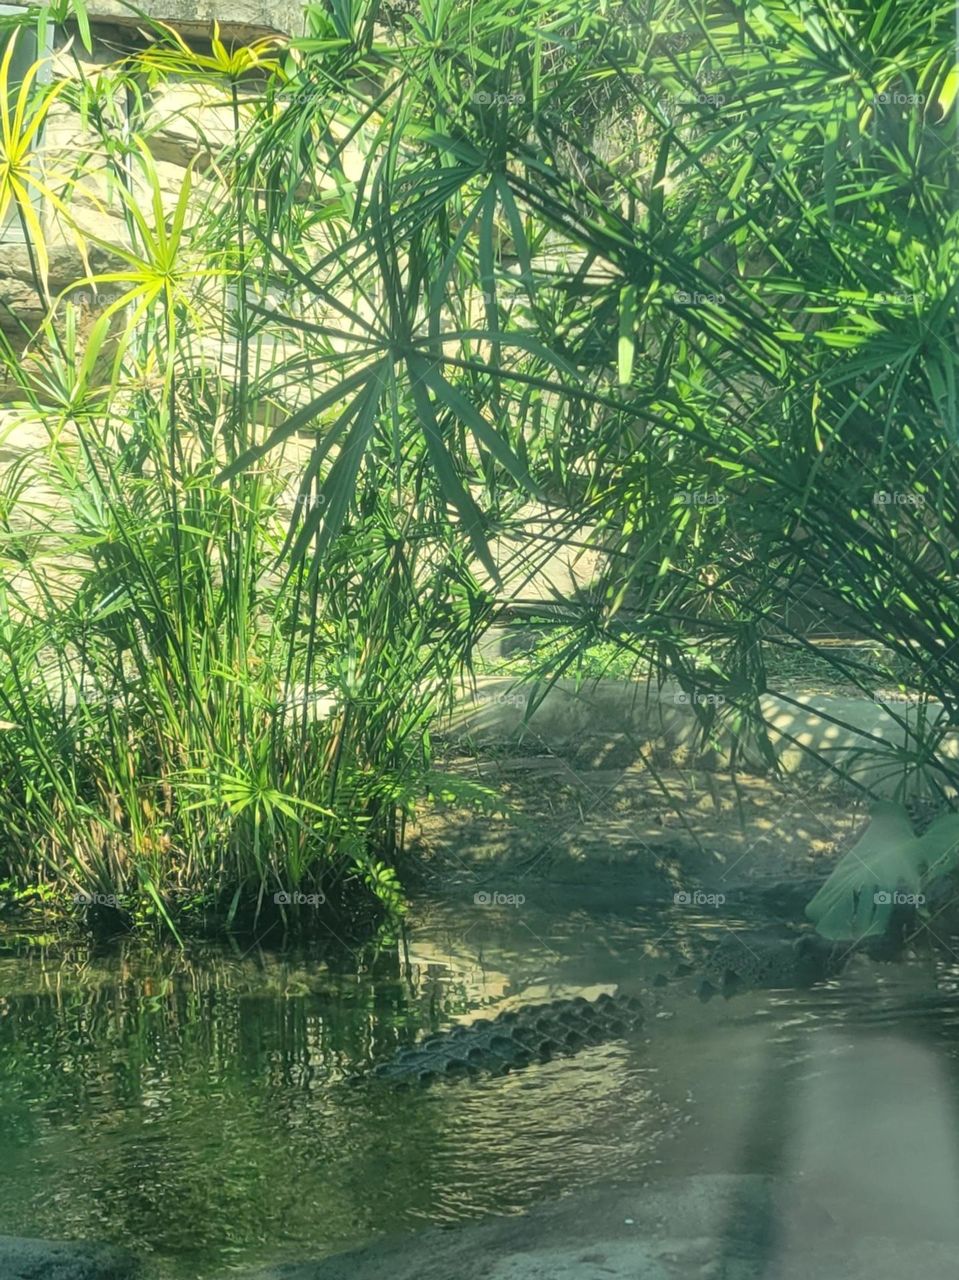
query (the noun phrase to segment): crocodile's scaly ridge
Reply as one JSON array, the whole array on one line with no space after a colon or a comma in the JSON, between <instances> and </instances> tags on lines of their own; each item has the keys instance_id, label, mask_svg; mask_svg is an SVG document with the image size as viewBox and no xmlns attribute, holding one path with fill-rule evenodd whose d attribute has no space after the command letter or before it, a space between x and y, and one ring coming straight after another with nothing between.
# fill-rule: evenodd
<instances>
[{"instance_id":1,"label":"crocodile's scaly ridge","mask_svg":"<svg viewBox=\"0 0 959 1280\"><path fill-rule=\"evenodd\" d=\"M585 1045L617 1038L642 1021L642 1005L636 997L603 995L592 1001L577 997L503 1013L490 1020L482 1019L428 1038L374 1067L371 1076L380 1079L428 1083L443 1077L453 1078L483 1071L500 1074L560 1055L573 1052Z\"/></svg>"},{"instance_id":2,"label":"crocodile's scaly ridge","mask_svg":"<svg viewBox=\"0 0 959 1280\"><path fill-rule=\"evenodd\" d=\"M593 1001L580 997L527 1007L456 1027L428 1038L373 1067L370 1077L400 1083L431 1083L439 1079L454 1079L484 1071L500 1075L555 1056L573 1053L584 1046L622 1037L643 1021L643 1004L636 996L604 995ZM748 989L806 987L835 976L843 966L850 949L807 933L785 938L733 933L713 948L699 967L698 993L703 999L718 993L729 996Z\"/></svg>"}]
</instances>

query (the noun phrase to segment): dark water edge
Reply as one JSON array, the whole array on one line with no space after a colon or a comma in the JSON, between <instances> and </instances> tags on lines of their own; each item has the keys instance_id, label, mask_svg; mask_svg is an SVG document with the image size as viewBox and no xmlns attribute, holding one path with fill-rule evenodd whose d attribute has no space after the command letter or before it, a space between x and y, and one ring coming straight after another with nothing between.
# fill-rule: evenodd
<instances>
[{"instance_id":1,"label":"dark water edge","mask_svg":"<svg viewBox=\"0 0 959 1280\"><path fill-rule=\"evenodd\" d=\"M0 1233L109 1241L140 1253L163 1280L202 1280L259 1264L320 1257L385 1234L521 1211L540 1201L591 1186L728 1166L730 1118L756 1107L758 1071L769 1116L736 1160L755 1172L774 1162L782 1094L800 1080L822 1035L840 1056L849 1026L899 1031L933 1045L952 1064L959 1045L955 972L946 959L870 970L810 993L762 993L702 1007L681 993L636 1036L508 1077L401 1093L379 1084L350 1085L347 1078L425 1033L500 1005L637 987L668 965L686 934L715 934L716 916L618 904L581 906L572 892L565 906L477 909L474 903L419 901L413 909L405 942L381 950L333 945L284 951L207 944L156 951L131 942L106 953L78 945L0 939ZM744 923L726 915L722 930Z\"/></svg>"}]
</instances>

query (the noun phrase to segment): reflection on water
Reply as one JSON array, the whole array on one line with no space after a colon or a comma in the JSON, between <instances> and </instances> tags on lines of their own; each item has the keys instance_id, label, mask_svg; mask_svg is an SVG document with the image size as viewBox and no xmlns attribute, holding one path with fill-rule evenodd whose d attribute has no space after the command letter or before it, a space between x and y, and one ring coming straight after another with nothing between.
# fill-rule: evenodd
<instances>
[{"instance_id":1,"label":"reflection on water","mask_svg":"<svg viewBox=\"0 0 959 1280\"><path fill-rule=\"evenodd\" d=\"M384 1232L502 1212L519 1212L535 1201L604 1180L646 1177L654 1167L704 1169L726 1158L725 1119L749 1104L748 1048L800 1075L817 1034L828 1031L841 1052L843 1027L851 1017L935 1036L951 1055L959 1042L954 973L943 969L918 992L893 968L810 993L762 993L704 1007L677 992L676 1018L655 1018L635 1037L504 1078L402 1093L379 1084L347 1085L347 1076L412 1039L484 1009L571 992L638 986L662 966L663 910L486 912L426 903L414 912L406 949L387 955L194 949L188 955L127 950L96 957L81 949L9 944L0 957L0 1233L109 1240L150 1255L160 1276L213 1277L236 1265L320 1256ZM710 922L684 919L684 928L706 930ZM749 1160L763 1164L759 1146Z\"/></svg>"}]
</instances>

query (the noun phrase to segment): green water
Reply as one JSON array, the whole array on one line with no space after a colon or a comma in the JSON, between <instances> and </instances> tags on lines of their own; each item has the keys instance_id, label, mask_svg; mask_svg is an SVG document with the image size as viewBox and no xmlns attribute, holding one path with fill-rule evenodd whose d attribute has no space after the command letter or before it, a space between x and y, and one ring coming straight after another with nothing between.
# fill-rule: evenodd
<instances>
[{"instance_id":1,"label":"green water","mask_svg":"<svg viewBox=\"0 0 959 1280\"><path fill-rule=\"evenodd\" d=\"M665 934L675 941L676 922L664 910L558 906L483 911L464 904L418 903L404 944L379 954L336 946L286 954L254 948L204 947L158 954L131 947L112 953L8 941L0 950L0 1233L113 1241L146 1256L155 1275L174 1280L204 1280L265 1263L316 1258L387 1233L523 1210L537 1201L608 1180L648 1177L662 1166L693 1168L711 1158L709 1088L717 1063L735 1061L737 1040L752 1027L789 1057L812 1026L842 1026L851 997L837 989L696 1005L656 1018L634 1037L503 1078L401 1093L380 1084L349 1085L346 1078L421 1034L502 1004L635 985L666 964ZM685 917L682 929L707 932L716 922ZM955 1014L943 1022L956 1039ZM904 997L895 1008L920 1007Z\"/></svg>"}]
</instances>

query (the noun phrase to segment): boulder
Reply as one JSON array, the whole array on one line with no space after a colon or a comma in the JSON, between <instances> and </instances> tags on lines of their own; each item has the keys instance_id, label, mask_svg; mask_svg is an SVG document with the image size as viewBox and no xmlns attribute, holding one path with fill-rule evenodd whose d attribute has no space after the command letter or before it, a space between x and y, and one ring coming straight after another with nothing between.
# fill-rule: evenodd
<instances>
[{"instance_id":1,"label":"boulder","mask_svg":"<svg viewBox=\"0 0 959 1280\"><path fill-rule=\"evenodd\" d=\"M953 1280L957 1231L948 1238L922 1239L918 1232L883 1231L880 1224L803 1179L730 1174L668 1179L659 1184L580 1193L533 1209L527 1214L445 1229L433 1228L402 1238L387 1239L316 1262L281 1265L242 1280L825 1280L901 1280L903 1274L921 1275L924 1280Z\"/></svg>"},{"instance_id":2,"label":"boulder","mask_svg":"<svg viewBox=\"0 0 959 1280\"><path fill-rule=\"evenodd\" d=\"M143 1274L140 1265L133 1255L112 1246L86 1242L58 1241L7 1236L0 1236L0 1277L4 1280L133 1280Z\"/></svg>"}]
</instances>

